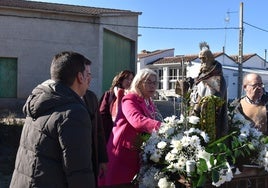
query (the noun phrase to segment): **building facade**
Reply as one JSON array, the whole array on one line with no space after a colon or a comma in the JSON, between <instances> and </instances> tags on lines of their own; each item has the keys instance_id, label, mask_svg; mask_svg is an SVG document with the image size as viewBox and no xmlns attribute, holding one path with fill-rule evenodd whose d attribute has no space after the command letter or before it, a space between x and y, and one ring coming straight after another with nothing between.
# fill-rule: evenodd
<instances>
[{"instance_id":1,"label":"building facade","mask_svg":"<svg viewBox=\"0 0 268 188\"><path fill-rule=\"evenodd\" d=\"M0 32L0 108L7 108L15 107L22 104L35 86L41 82L50 78L49 68L53 56L57 53L63 51L76 51L86 56L93 62L91 67L92 71L92 80L90 88L99 96L110 87L111 81L115 74L124 69L129 69L136 72L136 62L138 29L138 16L142 13L123 10L78 6L59 4L27 1L21 0L0 0L0 19L1 23Z\"/></svg>"},{"instance_id":2,"label":"building facade","mask_svg":"<svg viewBox=\"0 0 268 188\"><path fill-rule=\"evenodd\" d=\"M190 77L194 78L198 75L200 67L200 59L198 58L198 54L190 55L182 55L174 56L174 48L173 51L173 55L169 56L164 55L171 49L164 50L158 50L150 52L145 50L138 54L138 63L138 68L143 67L147 67L155 70L158 74L159 78L159 82L158 91L159 95L167 98L170 96L180 97L175 94L175 84L177 80L181 80ZM238 63L236 54L230 56L222 52L217 53L213 53L215 59L222 64L223 69L223 73L227 84L228 98L230 100L237 98L238 94L238 87L242 87L242 83L238 83ZM268 72L266 68L267 61L256 54L247 54L243 56L243 65L242 74L253 73L257 73L261 75L266 89L268 92ZM143 63L143 66L139 66L139 65Z\"/></svg>"}]
</instances>

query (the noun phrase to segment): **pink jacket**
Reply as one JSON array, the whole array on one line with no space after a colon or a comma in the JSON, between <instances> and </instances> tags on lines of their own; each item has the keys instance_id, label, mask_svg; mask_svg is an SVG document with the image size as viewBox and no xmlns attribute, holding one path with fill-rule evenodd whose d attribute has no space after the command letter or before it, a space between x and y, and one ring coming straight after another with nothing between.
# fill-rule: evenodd
<instances>
[{"instance_id":1,"label":"pink jacket","mask_svg":"<svg viewBox=\"0 0 268 188\"><path fill-rule=\"evenodd\" d=\"M151 133L154 129L158 129L162 122L152 119L152 114L157 110L151 100L148 108L143 98L133 93L130 93L123 97L122 102L122 110L118 111L118 116L108 142L107 147L109 162L108 161L107 171L105 176L99 179L99 186L110 185L114 185L119 184L130 183L139 170L140 164L139 154L140 152L139 145L140 147L139 138L140 134L145 133Z\"/></svg>"}]
</instances>

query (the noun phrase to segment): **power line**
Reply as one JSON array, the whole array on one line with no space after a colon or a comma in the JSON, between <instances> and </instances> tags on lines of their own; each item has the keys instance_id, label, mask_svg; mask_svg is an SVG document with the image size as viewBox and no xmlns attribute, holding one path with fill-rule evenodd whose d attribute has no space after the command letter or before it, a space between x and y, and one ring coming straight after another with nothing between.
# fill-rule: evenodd
<instances>
[{"instance_id":1,"label":"power line","mask_svg":"<svg viewBox=\"0 0 268 188\"><path fill-rule=\"evenodd\" d=\"M103 23L99 22L95 22L87 21L86 23L96 24L103 25L117 26L124 27L141 28L146 29L150 29L167 30L237 30L241 28L237 27L211 27L201 28L203 27L197 28L198 27L189 28L171 27L153 26L137 26L129 25L115 24ZM247 25L262 31L267 32L268 32L268 30L264 29L261 28L253 25L246 22L242 22L245 23ZM0 16L13 16L27 18L33 18L44 19L48 19L48 18L30 17L14 15L6 15L0 14ZM79 22L81 21L68 20L71 21L75 22ZM234 13L232 12L226 12L229 13Z\"/></svg>"},{"instance_id":2,"label":"power line","mask_svg":"<svg viewBox=\"0 0 268 188\"><path fill-rule=\"evenodd\" d=\"M265 32L268 32L268 30L263 29L259 27L253 25L246 22L242 22L245 24L252 27Z\"/></svg>"},{"instance_id":3,"label":"power line","mask_svg":"<svg viewBox=\"0 0 268 188\"><path fill-rule=\"evenodd\" d=\"M189 28L183 27L169 27L153 26L140 26L126 25L118 24L102 23L103 22L96 23L96 22L93 24L107 25L112 26L129 27L134 27L139 28L150 29L167 30L237 30L240 28L238 27L210 27L212 28L208 27L202 28L201 26L200 28L196 27Z\"/></svg>"},{"instance_id":4,"label":"power line","mask_svg":"<svg viewBox=\"0 0 268 188\"><path fill-rule=\"evenodd\" d=\"M218 27L214 28L215 27L209 28L187 28L171 27L156 27L142 26L138 26L138 28L142 28L155 29L173 30L236 30L240 28L238 27L222 27L216 28Z\"/></svg>"},{"instance_id":5,"label":"power line","mask_svg":"<svg viewBox=\"0 0 268 188\"><path fill-rule=\"evenodd\" d=\"M238 27L187 27L171 27L153 26L137 26L129 25L117 24L103 23L101 22L97 23L95 22L94 24L106 25L113 26L128 27L132 27L146 29L164 30L236 30L241 29ZM268 30L264 29L261 28L253 25L246 22L242 22L245 24L252 27L265 32L268 32Z\"/></svg>"}]
</instances>

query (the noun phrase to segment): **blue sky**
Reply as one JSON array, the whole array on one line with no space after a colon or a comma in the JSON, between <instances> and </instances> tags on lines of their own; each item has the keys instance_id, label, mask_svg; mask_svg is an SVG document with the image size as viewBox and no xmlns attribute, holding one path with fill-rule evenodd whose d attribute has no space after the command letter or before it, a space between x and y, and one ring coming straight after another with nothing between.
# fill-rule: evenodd
<instances>
[{"instance_id":1,"label":"blue sky","mask_svg":"<svg viewBox=\"0 0 268 188\"><path fill-rule=\"evenodd\" d=\"M256 0L258 1L248 0L241 1L235 0L34 0L38 1L86 6L106 8L112 8L126 10L143 13L139 17L139 26L146 27L160 27L165 29L159 29L139 28L139 34L141 35L138 39L138 52L145 49L151 51L161 49L175 48L175 55L190 54L197 54L199 51L199 43L205 41L209 44L212 52L221 52L224 46L227 54L230 55L238 54L239 46L239 25L240 3L243 2L244 13L243 22L244 20L243 54L256 53L263 58L265 58L264 52L268 47L268 16L267 14L268 0ZM230 21L225 21L228 16ZM190 28L185 30L179 28ZM221 29L210 29L212 28L223 28ZM201 28L208 28L204 30Z\"/></svg>"}]
</instances>

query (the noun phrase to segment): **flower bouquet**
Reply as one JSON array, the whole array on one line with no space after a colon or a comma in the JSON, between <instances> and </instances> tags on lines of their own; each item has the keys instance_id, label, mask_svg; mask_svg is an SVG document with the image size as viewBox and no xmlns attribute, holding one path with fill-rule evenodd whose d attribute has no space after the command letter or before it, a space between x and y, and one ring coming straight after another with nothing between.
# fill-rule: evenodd
<instances>
[{"instance_id":1,"label":"flower bouquet","mask_svg":"<svg viewBox=\"0 0 268 188\"><path fill-rule=\"evenodd\" d=\"M245 164L255 164L268 171L268 137L264 135L258 130L236 110L235 105L233 104L228 106L228 116L229 134L218 139L215 139L215 130L209 128L215 126L210 119L214 118L209 112L214 110L206 110L206 114L201 115L201 119L195 116L187 116L185 112L180 118L173 116L165 118L159 130L154 132L150 135L146 135L141 148L141 167L136 179L139 184L139 187L144 188L161 187L159 188L176 187L182 179L191 184L191 187L202 187L208 182L217 187L233 179L235 173L239 172L238 167ZM221 101L214 97L204 99L208 101L207 109L213 109L211 104L221 105Z\"/></svg>"},{"instance_id":2,"label":"flower bouquet","mask_svg":"<svg viewBox=\"0 0 268 188\"><path fill-rule=\"evenodd\" d=\"M239 168L244 165L256 165L265 169L268 173L268 137L256 128L255 128L253 123L245 118L235 107L237 106L237 101L235 101L229 105L228 112L228 120L230 129L237 132L237 136L233 138L232 147L238 147L243 145L247 147L242 147L242 150L235 150L234 154L238 159L236 164Z\"/></svg>"},{"instance_id":3,"label":"flower bouquet","mask_svg":"<svg viewBox=\"0 0 268 188\"><path fill-rule=\"evenodd\" d=\"M195 116L192 116L185 118L183 116L179 119L175 116L165 118L165 119L158 131L152 133L147 141L142 145L142 163L140 171L138 175L139 187L175 187L180 177L182 177L189 181L193 187L203 186L206 180L210 180L214 186L218 186L226 181L230 181L233 176L231 168L227 160L230 156L230 149L222 142L228 138L228 136L209 144L209 138L207 134L196 127L199 123L199 118ZM186 124L189 129L185 129Z\"/></svg>"}]
</instances>

